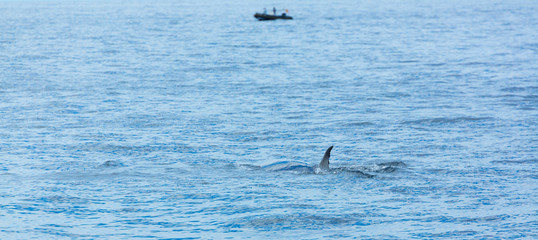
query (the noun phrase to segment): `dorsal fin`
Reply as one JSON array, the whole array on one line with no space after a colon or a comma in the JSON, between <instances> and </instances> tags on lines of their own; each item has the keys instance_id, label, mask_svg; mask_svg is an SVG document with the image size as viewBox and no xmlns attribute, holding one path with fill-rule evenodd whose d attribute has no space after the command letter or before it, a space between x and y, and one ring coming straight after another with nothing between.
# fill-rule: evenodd
<instances>
[{"instance_id":1,"label":"dorsal fin","mask_svg":"<svg viewBox=\"0 0 538 240\"><path fill-rule=\"evenodd\" d=\"M333 147L334 146L330 146L326 151L320 163L319 164L319 168L323 170L329 170L329 163L330 153Z\"/></svg>"}]
</instances>

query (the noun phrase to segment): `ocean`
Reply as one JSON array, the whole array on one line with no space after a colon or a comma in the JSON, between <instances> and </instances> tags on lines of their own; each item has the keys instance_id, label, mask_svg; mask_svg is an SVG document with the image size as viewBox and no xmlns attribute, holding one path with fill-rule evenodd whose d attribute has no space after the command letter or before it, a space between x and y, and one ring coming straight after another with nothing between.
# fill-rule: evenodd
<instances>
[{"instance_id":1,"label":"ocean","mask_svg":"<svg viewBox=\"0 0 538 240\"><path fill-rule=\"evenodd\" d=\"M430 1L366 0L260 1L88 0L0 0L0 239L538 239L538 13L538 2L523 0ZM357 171L308 172L267 170L261 167L281 160L316 166L329 146L333 146L330 167ZM254 13L275 7L279 14L287 9L293 20L256 21Z\"/></svg>"}]
</instances>

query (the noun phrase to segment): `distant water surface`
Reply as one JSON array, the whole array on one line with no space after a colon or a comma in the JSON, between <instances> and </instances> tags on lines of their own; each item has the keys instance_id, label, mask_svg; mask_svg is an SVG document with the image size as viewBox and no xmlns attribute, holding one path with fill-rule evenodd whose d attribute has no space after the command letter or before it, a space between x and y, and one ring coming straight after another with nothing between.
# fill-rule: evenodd
<instances>
[{"instance_id":1,"label":"distant water surface","mask_svg":"<svg viewBox=\"0 0 538 240\"><path fill-rule=\"evenodd\" d=\"M136 239L196 238L328 239L421 239L538 238L538 3L534 1L346 1L140 1L1 0L0 7L0 239ZM360 170L375 177L370 178L351 172L317 174L288 171L267 171L253 167L279 161L294 161L313 166L319 162L326 148L334 144L330 166ZM288 9L293 21L256 21L252 14L275 5L279 10Z\"/></svg>"}]
</instances>

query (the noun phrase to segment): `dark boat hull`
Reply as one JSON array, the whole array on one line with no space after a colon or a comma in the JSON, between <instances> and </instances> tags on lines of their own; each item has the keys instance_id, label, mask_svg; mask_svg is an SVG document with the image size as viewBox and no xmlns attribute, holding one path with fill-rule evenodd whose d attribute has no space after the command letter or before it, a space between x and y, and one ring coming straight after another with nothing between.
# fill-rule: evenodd
<instances>
[{"instance_id":1,"label":"dark boat hull","mask_svg":"<svg viewBox=\"0 0 538 240\"><path fill-rule=\"evenodd\" d=\"M253 16L257 19L261 21L266 20L273 20L280 19L289 20L294 19L290 16L284 15L273 15L258 13L257 13Z\"/></svg>"}]
</instances>

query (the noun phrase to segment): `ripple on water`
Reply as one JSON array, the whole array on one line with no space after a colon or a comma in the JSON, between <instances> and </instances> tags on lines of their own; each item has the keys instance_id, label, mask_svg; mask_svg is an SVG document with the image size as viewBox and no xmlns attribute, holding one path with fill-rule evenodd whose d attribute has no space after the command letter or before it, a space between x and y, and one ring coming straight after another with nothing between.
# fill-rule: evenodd
<instances>
[{"instance_id":1,"label":"ripple on water","mask_svg":"<svg viewBox=\"0 0 538 240\"><path fill-rule=\"evenodd\" d=\"M364 215L358 214L340 215L336 216L332 214L317 214L295 213L293 214L285 214L267 215L251 216L233 221L226 226L230 228L250 228L268 231L293 230L307 229L308 230L319 230L321 225L323 228L329 228L347 226L363 226L368 224L363 222Z\"/></svg>"}]
</instances>

